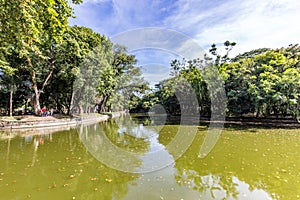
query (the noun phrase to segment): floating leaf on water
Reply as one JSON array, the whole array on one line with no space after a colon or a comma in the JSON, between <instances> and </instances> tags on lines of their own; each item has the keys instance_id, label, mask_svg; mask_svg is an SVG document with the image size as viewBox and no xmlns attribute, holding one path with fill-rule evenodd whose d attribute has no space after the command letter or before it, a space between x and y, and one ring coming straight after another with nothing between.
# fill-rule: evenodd
<instances>
[{"instance_id":1,"label":"floating leaf on water","mask_svg":"<svg viewBox=\"0 0 300 200\"><path fill-rule=\"evenodd\" d=\"M281 169L281 172L286 173L288 171L285 169Z\"/></svg>"},{"instance_id":2,"label":"floating leaf on water","mask_svg":"<svg viewBox=\"0 0 300 200\"><path fill-rule=\"evenodd\" d=\"M79 165L87 164L89 162L88 161L79 163L77 164Z\"/></svg>"},{"instance_id":3,"label":"floating leaf on water","mask_svg":"<svg viewBox=\"0 0 300 200\"><path fill-rule=\"evenodd\" d=\"M112 183L112 179L105 179L105 181L110 183L111 181Z\"/></svg>"},{"instance_id":4,"label":"floating leaf on water","mask_svg":"<svg viewBox=\"0 0 300 200\"><path fill-rule=\"evenodd\" d=\"M63 167L61 168L59 168L58 171L60 172L65 171L65 168Z\"/></svg>"}]
</instances>

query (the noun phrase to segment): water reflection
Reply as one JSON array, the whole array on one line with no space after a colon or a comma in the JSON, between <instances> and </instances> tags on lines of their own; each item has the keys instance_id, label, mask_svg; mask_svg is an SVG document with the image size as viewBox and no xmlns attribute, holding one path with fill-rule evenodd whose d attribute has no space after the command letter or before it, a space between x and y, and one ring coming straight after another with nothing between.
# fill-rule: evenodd
<instances>
[{"instance_id":1,"label":"water reflection","mask_svg":"<svg viewBox=\"0 0 300 200\"><path fill-rule=\"evenodd\" d=\"M73 198L77 199L122 199L126 194L131 181L139 177L138 175L122 173L107 167L93 158L87 151L79 139L76 130L71 131L60 132L50 135L34 135L27 137L16 137L9 140L0 140L0 196L4 199L69 199Z\"/></svg>"},{"instance_id":2,"label":"water reflection","mask_svg":"<svg viewBox=\"0 0 300 200\"><path fill-rule=\"evenodd\" d=\"M19 136L12 138L7 135L0 140L0 196L4 199L72 199L123 199L186 199L295 199L300 198L300 158L299 154L300 146L300 130L266 129L225 129L216 145L209 155L203 159L198 159L198 152L206 134L206 128L200 127L194 141L187 151L179 159L174 160L176 152L166 147L172 141L178 131L179 126L173 124L163 125L156 125L150 117L129 118L125 117L103 123L87 126L82 126L77 130L63 131L52 134ZM136 171L143 169L150 165L157 165L168 159L172 162L163 169L141 174L123 172L112 168L96 159L89 149L100 151L108 158L110 153L118 160L118 165ZM104 145L108 142L119 150L131 153L133 159L122 160L118 154ZM92 142L88 148L84 141ZM160 157L150 157L159 153Z\"/></svg>"},{"instance_id":3,"label":"water reflection","mask_svg":"<svg viewBox=\"0 0 300 200\"><path fill-rule=\"evenodd\" d=\"M137 123L133 120L127 117L121 117L121 118L110 120L101 124L97 124L92 127L91 126L87 127L81 126L79 129L79 137L89 151L96 159L110 167L121 171L133 173L149 172L158 170L169 165L169 164L174 162L172 155L168 152L164 146L158 142L159 131L162 127L154 126L152 127L146 126L142 123Z\"/></svg>"},{"instance_id":4,"label":"water reflection","mask_svg":"<svg viewBox=\"0 0 300 200\"><path fill-rule=\"evenodd\" d=\"M184 174L176 174L175 177L179 185L191 188L200 192L202 199L272 199L270 195L265 191L261 189L253 188L248 184L238 179L238 177L232 176L228 176L226 177L222 175L216 175L210 174L205 176L201 176L195 171L191 171L187 170L180 173Z\"/></svg>"},{"instance_id":5,"label":"water reflection","mask_svg":"<svg viewBox=\"0 0 300 200\"><path fill-rule=\"evenodd\" d=\"M182 157L176 161L176 170L175 177L180 184L187 186L194 184L192 188L204 194L209 192L211 193L204 198L211 199L215 198L238 199L271 199L296 199L299 197L300 187L298 179L300 174L299 165L300 167L299 156L294 153L299 151L300 130L286 130L274 129L236 130L224 130L223 135L218 143L210 154L204 159L197 159L196 154L199 145L203 141L205 133L200 131L195 139L194 143ZM162 142L166 136L159 138Z\"/></svg>"}]
</instances>

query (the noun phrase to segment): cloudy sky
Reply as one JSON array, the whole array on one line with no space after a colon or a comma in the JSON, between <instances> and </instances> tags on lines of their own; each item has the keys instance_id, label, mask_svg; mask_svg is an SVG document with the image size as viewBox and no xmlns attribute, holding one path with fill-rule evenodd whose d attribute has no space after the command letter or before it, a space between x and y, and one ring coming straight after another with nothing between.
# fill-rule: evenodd
<instances>
[{"instance_id":1,"label":"cloudy sky","mask_svg":"<svg viewBox=\"0 0 300 200\"><path fill-rule=\"evenodd\" d=\"M234 55L257 48L267 47L276 48L285 47L291 44L299 43L300 35L300 26L298 20L300 20L300 0L84 0L83 4L77 5L72 5L75 10L76 19L70 19L70 24L84 26L91 28L95 31L114 39L119 34L123 34L130 30L143 29L151 27L176 31L184 37L189 38L198 44L202 49L207 50L212 43L221 44L227 40L234 41L238 44L230 53ZM138 51L130 49L136 55L140 65L142 66L146 79L150 82L154 82L165 76L169 73L168 65L173 58L184 57L172 47L163 48L155 46L152 49L148 47L144 49L141 43ZM174 44L178 44L176 37L169 37ZM164 42L158 36L155 40ZM136 40L143 40L142 37ZM184 45L182 41L180 45Z\"/></svg>"}]
</instances>

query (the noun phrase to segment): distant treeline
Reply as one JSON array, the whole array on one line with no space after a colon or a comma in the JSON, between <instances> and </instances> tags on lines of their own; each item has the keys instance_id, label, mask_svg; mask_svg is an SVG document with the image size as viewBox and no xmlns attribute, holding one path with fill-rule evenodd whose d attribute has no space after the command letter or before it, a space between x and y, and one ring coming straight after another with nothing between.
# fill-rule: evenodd
<instances>
[{"instance_id":1,"label":"distant treeline","mask_svg":"<svg viewBox=\"0 0 300 200\"><path fill-rule=\"evenodd\" d=\"M156 89L149 92L141 98L136 96L132 97L136 103L131 108L132 112L148 111L154 104L162 104L167 113L172 114L180 114L180 105L174 93L176 86L176 82L180 76L187 80L195 91L199 104L199 109L202 116L209 116L211 113L211 101L206 83L203 76L205 68L211 67L216 69L223 80L227 100L226 101L227 106L226 111L226 116L248 116L259 117L282 116L291 116L296 117L298 116L300 100L300 49L299 45L290 45L286 48L274 49L265 48L253 50L239 55L233 58L229 58L228 53L235 44L227 41L224 44L227 51L226 55L219 55L216 45L212 45L210 52L212 56L207 56L203 59L198 59L186 61L173 60L171 64L172 70L172 78L163 81L156 85Z\"/></svg>"}]
</instances>

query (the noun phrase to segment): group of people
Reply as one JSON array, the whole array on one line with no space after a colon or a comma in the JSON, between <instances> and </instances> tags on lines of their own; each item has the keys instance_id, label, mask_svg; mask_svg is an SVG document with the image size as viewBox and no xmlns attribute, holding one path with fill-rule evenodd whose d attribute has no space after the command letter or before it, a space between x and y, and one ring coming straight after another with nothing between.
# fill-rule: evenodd
<instances>
[{"instance_id":1,"label":"group of people","mask_svg":"<svg viewBox=\"0 0 300 200\"><path fill-rule=\"evenodd\" d=\"M41 110L41 116L43 117L48 116L52 116L53 115L53 111L54 111L52 107L50 110L51 111L47 111L46 107L44 106Z\"/></svg>"}]
</instances>

